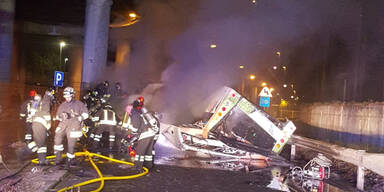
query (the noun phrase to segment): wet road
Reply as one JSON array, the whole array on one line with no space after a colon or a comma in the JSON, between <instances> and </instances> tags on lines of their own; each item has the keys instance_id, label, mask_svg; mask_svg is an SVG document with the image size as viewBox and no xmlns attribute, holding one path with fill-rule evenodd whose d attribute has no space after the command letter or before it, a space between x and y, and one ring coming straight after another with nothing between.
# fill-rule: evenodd
<instances>
[{"instance_id":1,"label":"wet road","mask_svg":"<svg viewBox=\"0 0 384 192\"><path fill-rule=\"evenodd\" d=\"M17 119L13 119L7 120L2 119L1 121L0 119L0 152L5 160L10 159L15 159L15 155L14 150L11 145L11 144L16 142L17 141L21 141L23 140L24 130L22 127L22 123Z\"/></svg>"},{"instance_id":2,"label":"wet road","mask_svg":"<svg viewBox=\"0 0 384 192\"><path fill-rule=\"evenodd\" d=\"M254 161L240 161L232 159L224 159L208 156L204 154L193 152L183 152L174 147L161 136L156 146L156 157L155 161L158 166L149 176L129 181L121 181L107 182L104 191L125 191L130 190L149 191L153 190L158 191L271 191L275 190L290 191L309 191L307 187L321 186L321 191L330 192L337 192L342 190L332 185L326 183L315 181L310 182L306 181L295 182L289 179L284 180L285 176L285 172L290 168L285 164L281 166L277 163L253 160ZM23 140L23 126L18 120L0 121L0 140L1 152L6 162L8 161L11 165L14 163L15 154L13 149L9 146L16 141ZM76 173L70 175L64 182L58 185L65 186L76 183L87 178L83 176L77 176ZM111 169L104 169L104 174L115 174L120 171L124 171L116 165L112 165ZM91 189L97 185L86 186Z\"/></svg>"}]
</instances>

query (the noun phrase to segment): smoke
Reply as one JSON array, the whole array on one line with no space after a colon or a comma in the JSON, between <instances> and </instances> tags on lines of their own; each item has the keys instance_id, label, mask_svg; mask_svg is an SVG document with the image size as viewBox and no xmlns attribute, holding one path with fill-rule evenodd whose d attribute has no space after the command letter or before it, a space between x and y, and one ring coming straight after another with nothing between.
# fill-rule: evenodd
<instances>
[{"instance_id":1,"label":"smoke","mask_svg":"<svg viewBox=\"0 0 384 192\"><path fill-rule=\"evenodd\" d=\"M256 4L249 0L183 0L142 0L137 10L141 18L140 22L129 27L121 29L114 29L111 33L111 39L115 44L127 42L129 46L123 65L114 67L114 78L123 82L123 87L133 93L137 93L149 83L158 82L164 83L164 88L156 95L154 109L168 114L177 122L191 122L200 116L205 109L208 96L222 86L239 87L241 79L250 74L256 74L257 80L270 81L278 90L281 82L276 74L271 74L270 68L278 63L288 66L289 81L298 83L299 93L317 94L324 80L322 69L334 61L339 70L356 60L356 48L352 45L358 37L356 18L359 14L359 3L336 2L331 0L321 1L295 0L258 0ZM335 38L347 43L340 51L334 43ZM345 57L339 57L338 64L334 59L335 53L342 53ZM277 60L276 51L281 52L280 62ZM335 50L325 51L331 46L335 46ZM243 70L238 69L240 65L246 66ZM211 49L210 45L217 45Z\"/></svg>"}]
</instances>

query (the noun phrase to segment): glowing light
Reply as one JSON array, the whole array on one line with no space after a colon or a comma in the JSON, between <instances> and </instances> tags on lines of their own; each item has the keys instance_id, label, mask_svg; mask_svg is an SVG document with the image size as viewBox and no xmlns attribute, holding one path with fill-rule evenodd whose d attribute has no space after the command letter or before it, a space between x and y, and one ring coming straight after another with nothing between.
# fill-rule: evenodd
<instances>
[{"instance_id":1,"label":"glowing light","mask_svg":"<svg viewBox=\"0 0 384 192\"><path fill-rule=\"evenodd\" d=\"M287 69L287 68L288 67L284 66L282 67L285 72Z\"/></svg>"},{"instance_id":2,"label":"glowing light","mask_svg":"<svg viewBox=\"0 0 384 192\"><path fill-rule=\"evenodd\" d=\"M252 4L253 2L255 5L256 1L257 0L252 0Z\"/></svg>"},{"instance_id":3,"label":"glowing light","mask_svg":"<svg viewBox=\"0 0 384 192\"><path fill-rule=\"evenodd\" d=\"M280 107L287 107L288 103L286 100L282 99L281 100Z\"/></svg>"},{"instance_id":4,"label":"glowing light","mask_svg":"<svg viewBox=\"0 0 384 192\"><path fill-rule=\"evenodd\" d=\"M242 65L240 65L239 68L242 69L245 67Z\"/></svg>"},{"instance_id":5,"label":"glowing light","mask_svg":"<svg viewBox=\"0 0 384 192\"><path fill-rule=\"evenodd\" d=\"M271 88L269 89L271 93L272 92L274 91L274 88Z\"/></svg>"},{"instance_id":6,"label":"glowing light","mask_svg":"<svg viewBox=\"0 0 384 192\"><path fill-rule=\"evenodd\" d=\"M261 86L265 87L266 85L267 87L267 83L263 82L262 81Z\"/></svg>"},{"instance_id":7,"label":"glowing light","mask_svg":"<svg viewBox=\"0 0 384 192\"><path fill-rule=\"evenodd\" d=\"M273 69L276 70L277 70L277 66L273 66Z\"/></svg>"},{"instance_id":8,"label":"glowing light","mask_svg":"<svg viewBox=\"0 0 384 192\"><path fill-rule=\"evenodd\" d=\"M138 17L137 16L136 13L131 12L130 14L129 12L129 17L134 18Z\"/></svg>"},{"instance_id":9,"label":"glowing light","mask_svg":"<svg viewBox=\"0 0 384 192\"><path fill-rule=\"evenodd\" d=\"M60 47L65 47L66 45L67 44L63 41L60 42Z\"/></svg>"},{"instance_id":10,"label":"glowing light","mask_svg":"<svg viewBox=\"0 0 384 192\"><path fill-rule=\"evenodd\" d=\"M287 86L287 84L283 84L283 87L286 88Z\"/></svg>"},{"instance_id":11,"label":"glowing light","mask_svg":"<svg viewBox=\"0 0 384 192\"><path fill-rule=\"evenodd\" d=\"M289 97L292 99L294 99L294 96L292 95Z\"/></svg>"},{"instance_id":12,"label":"glowing light","mask_svg":"<svg viewBox=\"0 0 384 192\"><path fill-rule=\"evenodd\" d=\"M210 48L216 48L218 46L214 44L212 44L211 43Z\"/></svg>"},{"instance_id":13,"label":"glowing light","mask_svg":"<svg viewBox=\"0 0 384 192\"><path fill-rule=\"evenodd\" d=\"M257 77L254 75L250 75L249 78L251 80L253 80Z\"/></svg>"},{"instance_id":14,"label":"glowing light","mask_svg":"<svg viewBox=\"0 0 384 192\"><path fill-rule=\"evenodd\" d=\"M280 58L281 53L279 51L277 52L276 53Z\"/></svg>"}]
</instances>

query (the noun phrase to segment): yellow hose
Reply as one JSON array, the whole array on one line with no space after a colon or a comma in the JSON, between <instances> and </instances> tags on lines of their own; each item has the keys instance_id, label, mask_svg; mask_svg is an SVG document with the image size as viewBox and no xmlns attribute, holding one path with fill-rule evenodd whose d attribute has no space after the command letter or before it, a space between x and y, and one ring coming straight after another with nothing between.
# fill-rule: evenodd
<instances>
[{"instance_id":1,"label":"yellow hose","mask_svg":"<svg viewBox=\"0 0 384 192\"><path fill-rule=\"evenodd\" d=\"M104 186L104 181L107 180L124 180L131 179L143 176L147 174L148 173L148 169L144 167L143 166L144 171L143 173L135 174L136 175L123 176L119 176L103 177L103 176L99 169L96 165L92 158L94 156L108 160L114 162L128 165L132 166L134 165L133 163L115 159L101 155L94 153L90 153L87 151L83 152L79 152L75 153L75 156L87 156L93 167L96 171L99 176L99 178L92 179L81 183L76 184L72 186L66 187L59 190L58 192L62 192L66 191L86 185L97 182L101 182L98 188L97 189L92 191L93 192L98 192L102 190ZM46 159L53 159L57 156L54 155L46 157ZM34 159L33 158L32 163L38 164L38 159ZM67 155L63 155L64 158Z\"/></svg>"}]
</instances>

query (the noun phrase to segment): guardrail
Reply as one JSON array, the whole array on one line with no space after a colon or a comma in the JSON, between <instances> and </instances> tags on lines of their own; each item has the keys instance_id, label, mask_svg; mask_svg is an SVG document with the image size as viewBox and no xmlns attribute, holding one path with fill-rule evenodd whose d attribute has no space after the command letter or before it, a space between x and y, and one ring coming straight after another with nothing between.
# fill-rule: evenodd
<instances>
[{"instance_id":1,"label":"guardrail","mask_svg":"<svg viewBox=\"0 0 384 192\"><path fill-rule=\"evenodd\" d=\"M374 153L368 153L363 150L358 150L347 148L332 144L303 137L295 135L293 135L289 143L292 146L291 151L291 159L294 159L296 147L299 147L313 150L324 154L332 157L335 159L350 163L358 167L357 172L357 182L356 187L360 190L364 190L364 170L368 169L384 177L384 154Z\"/></svg>"}]
</instances>

